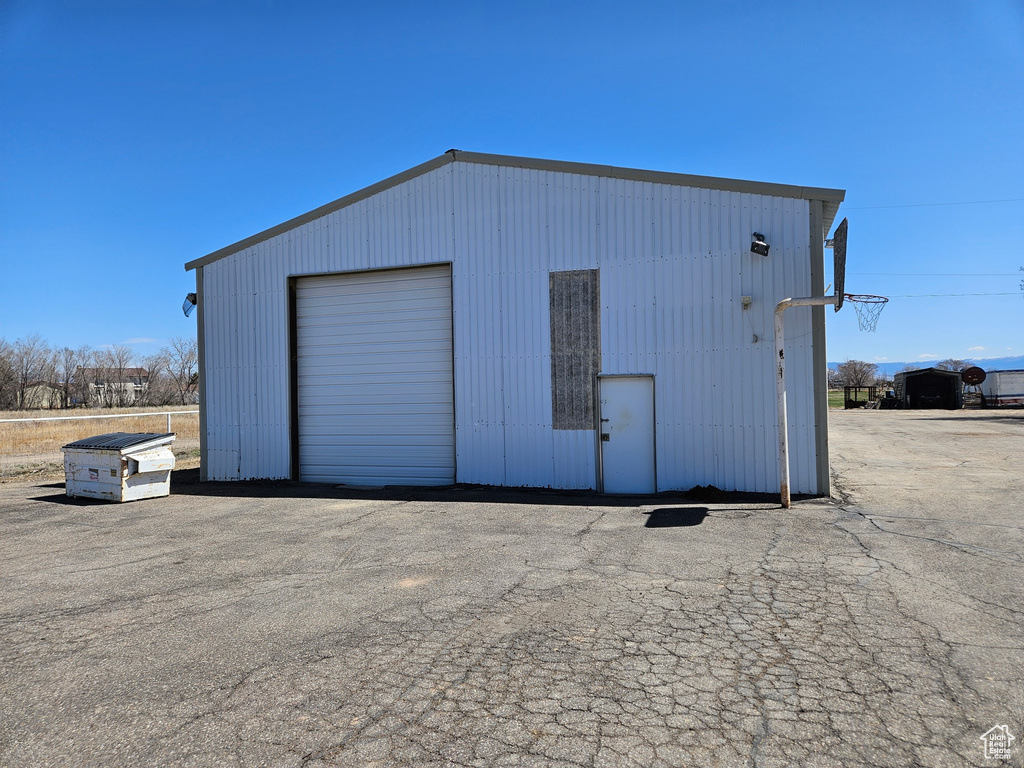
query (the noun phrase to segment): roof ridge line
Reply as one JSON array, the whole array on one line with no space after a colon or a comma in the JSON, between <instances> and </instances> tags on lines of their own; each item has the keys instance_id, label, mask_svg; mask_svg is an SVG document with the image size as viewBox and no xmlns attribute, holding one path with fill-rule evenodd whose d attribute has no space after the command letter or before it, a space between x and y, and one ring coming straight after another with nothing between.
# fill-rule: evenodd
<instances>
[{"instance_id":1,"label":"roof ridge line","mask_svg":"<svg viewBox=\"0 0 1024 768\"><path fill-rule=\"evenodd\" d=\"M450 149L442 155L349 194L185 264L186 271L204 266L279 235L448 164L458 162L547 171L710 189L725 191L831 202L837 205L845 199L845 190L793 185L629 168L616 166L483 153Z\"/></svg>"}]
</instances>

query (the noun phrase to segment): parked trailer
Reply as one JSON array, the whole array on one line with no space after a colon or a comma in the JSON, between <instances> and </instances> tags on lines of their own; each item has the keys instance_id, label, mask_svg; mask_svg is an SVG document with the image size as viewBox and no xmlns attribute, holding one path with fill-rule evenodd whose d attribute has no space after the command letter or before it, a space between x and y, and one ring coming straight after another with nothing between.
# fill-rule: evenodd
<instances>
[{"instance_id":1,"label":"parked trailer","mask_svg":"<svg viewBox=\"0 0 1024 768\"><path fill-rule=\"evenodd\" d=\"M982 403L983 407L1014 406L1024 406L1024 370L1010 370L1006 371L990 371L981 385Z\"/></svg>"}]
</instances>

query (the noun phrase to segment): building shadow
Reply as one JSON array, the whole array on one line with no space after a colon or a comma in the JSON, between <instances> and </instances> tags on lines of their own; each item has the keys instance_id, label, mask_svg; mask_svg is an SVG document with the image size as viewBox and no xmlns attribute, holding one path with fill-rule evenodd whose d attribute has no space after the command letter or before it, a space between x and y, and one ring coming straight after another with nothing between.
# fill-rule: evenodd
<instances>
[{"instance_id":1,"label":"building shadow","mask_svg":"<svg viewBox=\"0 0 1024 768\"><path fill-rule=\"evenodd\" d=\"M965 413L956 416L946 415L930 415L927 410L920 410L914 411L930 420L965 421L1003 422L1020 424L1024 422L1024 406L1001 406L998 412L993 412L995 409L979 410L975 414Z\"/></svg>"},{"instance_id":2,"label":"building shadow","mask_svg":"<svg viewBox=\"0 0 1024 768\"><path fill-rule=\"evenodd\" d=\"M61 505L81 507L90 506L105 506L115 502L107 500L84 497L68 497L65 491L61 492L42 496L28 497L33 501L39 501L52 503ZM40 486L43 487L51 487L49 486Z\"/></svg>"},{"instance_id":3,"label":"building shadow","mask_svg":"<svg viewBox=\"0 0 1024 768\"><path fill-rule=\"evenodd\" d=\"M708 492L711 487L666 491L649 495L625 495L601 494L593 490L562 490L547 488L516 488L462 484L438 487L391 486L372 488L282 480L216 481L199 482L199 469L173 470L171 480L171 494L213 497L290 498L321 498L499 503L573 506L638 507L648 505L683 504L687 502L753 504L777 501L777 494L715 491L711 496Z\"/></svg>"},{"instance_id":4,"label":"building shadow","mask_svg":"<svg viewBox=\"0 0 1024 768\"><path fill-rule=\"evenodd\" d=\"M670 506L696 502L722 504L750 505L776 501L778 496L771 494L715 491L709 494L711 487L669 491L648 495L626 495L600 494L593 490L562 490L546 488L515 488L461 484L438 487L389 486L374 488L280 480L216 481L200 482L198 469L172 470L170 490L171 496L198 496L210 498L385 500L518 504L556 506L586 506L632 508L660 505L656 512L676 510L707 510L707 507ZM32 500L71 505L106 504L111 502L66 497L63 482L36 486L40 490L53 488L54 493L35 496ZM700 524L660 521L676 519L658 514L647 522L648 527L664 527Z\"/></svg>"},{"instance_id":5,"label":"building shadow","mask_svg":"<svg viewBox=\"0 0 1024 768\"><path fill-rule=\"evenodd\" d=\"M645 527L650 528L675 527L693 527L701 524L707 516L709 511L707 507L663 507L643 513L647 516Z\"/></svg>"}]
</instances>

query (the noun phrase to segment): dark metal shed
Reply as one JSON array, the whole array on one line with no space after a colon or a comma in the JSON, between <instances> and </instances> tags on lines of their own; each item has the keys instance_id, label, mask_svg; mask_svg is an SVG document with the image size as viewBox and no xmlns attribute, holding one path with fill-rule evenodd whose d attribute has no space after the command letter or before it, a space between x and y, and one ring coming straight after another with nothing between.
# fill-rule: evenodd
<instances>
[{"instance_id":1,"label":"dark metal shed","mask_svg":"<svg viewBox=\"0 0 1024 768\"><path fill-rule=\"evenodd\" d=\"M919 369L895 374L896 399L903 408L916 409L942 408L947 409L959 409L963 407L963 386L960 372L934 368Z\"/></svg>"}]
</instances>

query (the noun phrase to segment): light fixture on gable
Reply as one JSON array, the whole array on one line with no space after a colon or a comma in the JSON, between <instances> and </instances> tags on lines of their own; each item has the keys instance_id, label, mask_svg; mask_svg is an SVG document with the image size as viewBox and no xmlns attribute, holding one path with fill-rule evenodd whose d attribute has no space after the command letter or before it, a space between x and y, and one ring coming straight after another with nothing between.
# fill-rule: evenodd
<instances>
[{"instance_id":1,"label":"light fixture on gable","mask_svg":"<svg viewBox=\"0 0 1024 768\"><path fill-rule=\"evenodd\" d=\"M765 237L762 233L753 232L753 241L751 245L751 252L763 256L767 257L769 253L770 247L765 241Z\"/></svg>"}]
</instances>

